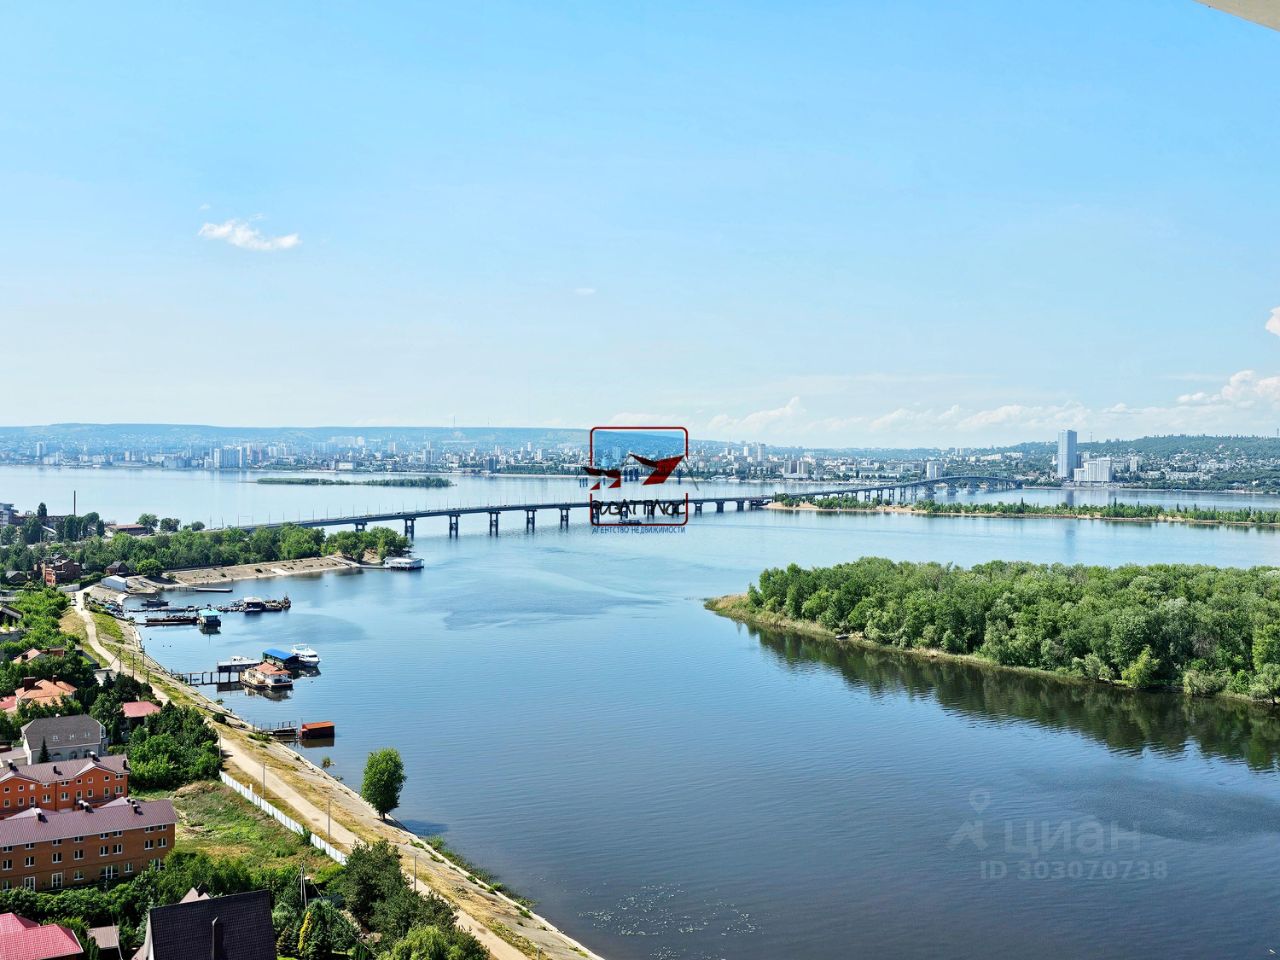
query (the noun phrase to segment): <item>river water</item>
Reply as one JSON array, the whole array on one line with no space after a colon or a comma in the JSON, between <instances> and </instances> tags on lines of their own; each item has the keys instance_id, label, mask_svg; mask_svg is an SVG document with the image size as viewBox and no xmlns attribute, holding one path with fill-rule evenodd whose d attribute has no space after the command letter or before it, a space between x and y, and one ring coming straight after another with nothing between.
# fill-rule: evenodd
<instances>
[{"instance_id":1,"label":"river water","mask_svg":"<svg viewBox=\"0 0 1280 960\"><path fill-rule=\"evenodd\" d=\"M217 637L178 627L147 631L147 650L173 669L209 669L217 658L305 641L323 655L323 669L281 702L228 690L225 703L252 721L334 720L338 740L309 754L332 757L334 772L356 785L369 749L398 746L409 776L398 817L422 834L436 834L538 903L538 910L612 960L894 957L1139 957L1264 956L1280 942L1274 898L1280 863L1280 721L1253 708L1115 691L757 633L703 610L702 598L743 589L765 565L826 564L865 555L973 563L995 558L1110 564L1157 561L1249 565L1280 561L1280 531L1088 521L736 512L694 518L683 534L593 533L578 517L567 531L546 522L531 536L518 523L489 538L483 516L448 540L443 521L420 524L416 547L426 570L297 577L238 585L236 595L292 596L289 613L227 617ZM320 510L346 489L260 487L210 475L0 470L0 500L52 502L74 484L82 507L129 519L145 510L188 518L235 511ZM565 481L475 481L447 491L358 490L369 503L514 501ZM1260 501L1198 494L1184 502L1224 504ZM1027 492L1026 499L1054 503L1061 494Z\"/></svg>"}]
</instances>

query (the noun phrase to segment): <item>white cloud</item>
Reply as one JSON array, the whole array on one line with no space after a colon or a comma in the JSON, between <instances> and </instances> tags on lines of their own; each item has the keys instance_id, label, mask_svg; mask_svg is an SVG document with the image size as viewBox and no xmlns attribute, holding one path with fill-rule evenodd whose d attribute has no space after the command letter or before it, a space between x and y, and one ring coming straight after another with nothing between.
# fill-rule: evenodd
<instances>
[{"instance_id":1,"label":"white cloud","mask_svg":"<svg viewBox=\"0 0 1280 960\"><path fill-rule=\"evenodd\" d=\"M707 429L715 436L727 435L735 437L762 434L782 424L794 424L805 412L799 396L794 396L782 407L756 411L741 417L735 417L722 413L711 417L707 424Z\"/></svg>"},{"instance_id":2,"label":"white cloud","mask_svg":"<svg viewBox=\"0 0 1280 960\"><path fill-rule=\"evenodd\" d=\"M1280 306L1272 309L1269 317L1265 325L1265 329L1271 333L1280 336Z\"/></svg>"},{"instance_id":3,"label":"white cloud","mask_svg":"<svg viewBox=\"0 0 1280 960\"><path fill-rule=\"evenodd\" d=\"M573 290L574 294L581 297L587 297L592 296L598 291L592 287L578 287Z\"/></svg>"},{"instance_id":4,"label":"white cloud","mask_svg":"<svg viewBox=\"0 0 1280 960\"><path fill-rule=\"evenodd\" d=\"M198 236L210 239L223 240L234 246L244 249L261 252L271 252L290 249L300 244L300 236L296 233L273 237L266 236L248 221L231 218L220 224L206 223L199 229Z\"/></svg>"}]
</instances>

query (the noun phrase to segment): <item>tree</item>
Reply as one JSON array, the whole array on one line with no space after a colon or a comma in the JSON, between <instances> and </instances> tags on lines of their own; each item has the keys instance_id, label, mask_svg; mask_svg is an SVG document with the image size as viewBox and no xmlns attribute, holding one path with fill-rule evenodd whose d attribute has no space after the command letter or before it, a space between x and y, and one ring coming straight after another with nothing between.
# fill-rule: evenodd
<instances>
[{"instance_id":1,"label":"tree","mask_svg":"<svg viewBox=\"0 0 1280 960\"><path fill-rule=\"evenodd\" d=\"M346 907L363 926L370 927L376 907L405 883L400 867L399 854L384 839L370 845L357 843L350 853L339 883Z\"/></svg>"},{"instance_id":2,"label":"tree","mask_svg":"<svg viewBox=\"0 0 1280 960\"><path fill-rule=\"evenodd\" d=\"M41 748L38 757L38 763L45 763L50 762L51 758L46 741L42 739Z\"/></svg>"},{"instance_id":3,"label":"tree","mask_svg":"<svg viewBox=\"0 0 1280 960\"><path fill-rule=\"evenodd\" d=\"M362 786L361 795L379 814L385 820L387 812L399 806L400 794L405 778L403 763L398 751L392 747L372 752L367 759Z\"/></svg>"},{"instance_id":4,"label":"tree","mask_svg":"<svg viewBox=\"0 0 1280 960\"><path fill-rule=\"evenodd\" d=\"M420 926L412 929L402 938L392 945L386 956L386 960L451 960L450 949L450 938L436 926Z\"/></svg>"},{"instance_id":5,"label":"tree","mask_svg":"<svg viewBox=\"0 0 1280 960\"><path fill-rule=\"evenodd\" d=\"M327 900L320 899L308 905L299 930L297 944L297 957L301 960L327 960L336 952L348 950L357 939L349 921Z\"/></svg>"},{"instance_id":6,"label":"tree","mask_svg":"<svg viewBox=\"0 0 1280 960\"><path fill-rule=\"evenodd\" d=\"M1267 623L1255 634L1252 645L1252 658L1255 669L1259 669L1266 664L1280 664L1280 624L1274 623Z\"/></svg>"},{"instance_id":7,"label":"tree","mask_svg":"<svg viewBox=\"0 0 1280 960\"><path fill-rule=\"evenodd\" d=\"M455 929L446 932L435 926L418 926L409 931L404 937L394 943L385 955L386 960L487 960L489 954L475 937L464 931Z\"/></svg>"},{"instance_id":8,"label":"tree","mask_svg":"<svg viewBox=\"0 0 1280 960\"><path fill-rule=\"evenodd\" d=\"M140 576L149 577L157 576L162 573L163 567L161 563L155 559L149 557L140 561L136 567L137 572Z\"/></svg>"},{"instance_id":9,"label":"tree","mask_svg":"<svg viewBox=\"0 0 1280 960\"><path fill-rule=\"evenodd\" d=\"M1280 697L1280 666L1268 662L1261 667L1249 687L1249 694L1254 700L1267 701L1274 705Z\"/></svg>"},{"instance_id":10,"label":"tree","mask_svg":"<svg viewBox=\"0 0 1280 960\"><path fill-rule=\"evenodd\" d=\"M137 524L145 528L148 534L153 533L160 522L158 517L152 513L143 513L138 517Z\"/></svg>"},{"instance_id":11,"label":"tree","mask_svg":"<svg viewBox=\"0 0 1280 960\"><path fill-rule=\"evenodd\" d=\"M166 532L170 533L178 531L180 524L178 518L166 517L159 520L159 528L162 532Z\"/></svg>"}]
</instances>

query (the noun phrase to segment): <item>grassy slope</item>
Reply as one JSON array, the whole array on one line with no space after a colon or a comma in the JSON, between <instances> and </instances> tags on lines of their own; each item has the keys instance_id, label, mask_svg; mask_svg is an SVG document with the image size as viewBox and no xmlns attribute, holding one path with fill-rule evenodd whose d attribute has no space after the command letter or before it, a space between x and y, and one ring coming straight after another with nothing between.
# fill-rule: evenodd
<instances>
[{"instance_id":1,"label":"grassy slope","mask_svg":"<svg viewBox=\"0 0 1280 960\"><path fill-rule=\"evenodd\" d=\"M241 858L257 864L269 863L274 866L298 866L307 857L313 864L326 859L298 835L291 832L220 783L198 782L181 788L171 795L179 818L177 830L176 849L204 853L217 858ZM145 798L171 796L166 791L135 791L135 795Z\"/></svg>"}]
</instances>

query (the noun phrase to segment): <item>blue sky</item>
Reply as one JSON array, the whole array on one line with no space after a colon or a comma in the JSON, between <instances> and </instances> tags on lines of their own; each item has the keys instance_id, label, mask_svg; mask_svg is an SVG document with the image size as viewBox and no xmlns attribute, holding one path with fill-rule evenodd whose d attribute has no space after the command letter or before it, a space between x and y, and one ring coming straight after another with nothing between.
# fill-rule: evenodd
<instances>
[{"instance_id":1,"label":"blue sky","mask_svg":"<svg viewBox=\"0 0 1280 960\"><path fill-rule=\"evenodd\" d=\"M7 424L67 420L584 426L649 420L687 424L695 435L819 444L972 444L1050 437L1062 425L1101 437L1188 430L1274 433L1280 420L1280 306L1280 34L1184 0L849 3L637 3L10 5L0 15L0 299Z\"/></svg>"}]
</instances>

